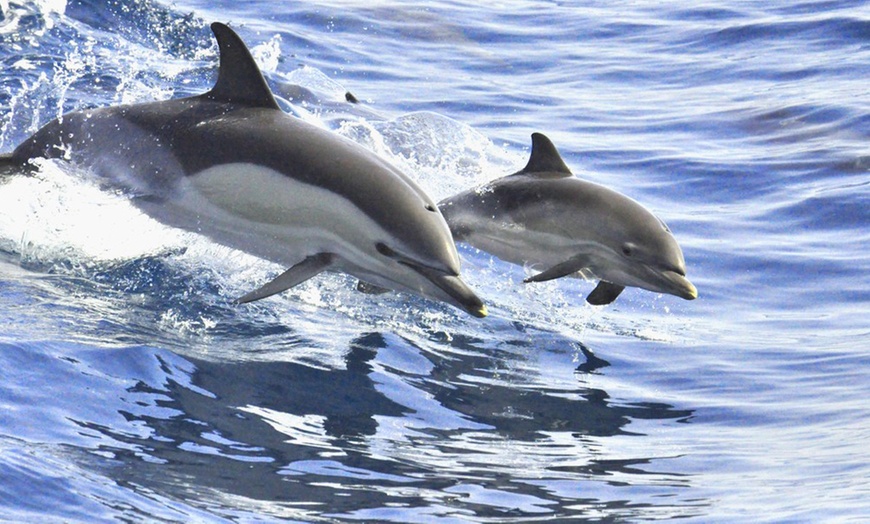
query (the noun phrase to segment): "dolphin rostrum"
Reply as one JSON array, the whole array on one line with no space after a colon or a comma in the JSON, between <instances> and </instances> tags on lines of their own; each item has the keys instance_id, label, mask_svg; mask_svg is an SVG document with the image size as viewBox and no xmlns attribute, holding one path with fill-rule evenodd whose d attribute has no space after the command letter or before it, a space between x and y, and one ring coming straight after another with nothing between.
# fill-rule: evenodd
<instances>
[{"instance_id":1,"label":"dolphin rostrum","mask_svg":"<svg viewBox=\"0 0 870 524\"><path fill-rule=\"evenodd\" d=\"M242 303L261 299L291 288L325 270L341 271L359 278L361 291L400 290L443 301L481 318L486 315L486 307L459 276L460 262L448 226L433 201L411 179L363 146L282 112L244 43L228 26L212 23L221 58L215 87L200 96L74 112L50 122L0 160L0 167L24 166L34 157L62 158L82 166L95 175L100 184L130 194L132 202L150 216L170 226L198 232L220 243L291 267L269 283L238 299Z\"/></svg>"},{"instance_id":2,"label":"dolphin rostrum","mask_svg":"<svg viewBox=\"0 0 870 524\"><path fill-rule=\"evenodd\" d=\"M601 281L586 299L591 305L602 305L612 303L627 285L674 295L689 300L697 298L697 290L686 278L686 268L682 250L665 223L637 202L615 191L573 176L551 141L543 134L533 133L530 160L521 171L456 195L438 203L455 238L512 263L538 268L542 271L524 282L539 282L576 274Z\"/></svg>"}]
</instances>

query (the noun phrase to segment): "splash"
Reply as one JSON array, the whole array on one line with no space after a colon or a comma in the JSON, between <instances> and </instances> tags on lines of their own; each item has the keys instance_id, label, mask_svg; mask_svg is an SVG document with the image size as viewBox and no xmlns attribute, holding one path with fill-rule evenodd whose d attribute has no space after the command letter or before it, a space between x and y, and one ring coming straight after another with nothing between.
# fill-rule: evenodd
<instances>
[{"instance_id":1,"label":"splash","mask_svg":"<svg viewBox=\"0 0 870 524\"><path fill-rule=\"evenodd\" d=\"M269 41L255 46L250 49L251 54L264 74L274 73L277 69L281 59L281 42L282 40L280 35L274 35Z\"/></svg>"},{"instance_id":2,"label":"splash","mask_svg":"<svg viewBox=\"0 0 870 524\"><path fill-rule=\"evenodd\" d=\"M54 27L56 19L60 17L65 13L67 5L65 0L36 0L28 2L11 2L7 0L0 0L0 35L13 35L21 31L29 31L36 36L41 36Z\"/></svg>"},{"instance_id":3,"label":"splash","mask_svg":"<svg viewBox=\"0 0 870 524\"><path fill-rule=\"evenodd\" d=\"M16 177L7 181L0 192L0 206L5 210L0 216L0 236L4 250L19 254L23 260L34 262L72 257L111 260L136 258L166 250L178 249L183 246L182 237L179 233L163 226L149 218L133 207L127 198L106 192L61 169L58 163L50 161L40 161L37 175L29 177ZM124 224L124 227L106 227L107 223Z\"/></svg>"}]
</instances>

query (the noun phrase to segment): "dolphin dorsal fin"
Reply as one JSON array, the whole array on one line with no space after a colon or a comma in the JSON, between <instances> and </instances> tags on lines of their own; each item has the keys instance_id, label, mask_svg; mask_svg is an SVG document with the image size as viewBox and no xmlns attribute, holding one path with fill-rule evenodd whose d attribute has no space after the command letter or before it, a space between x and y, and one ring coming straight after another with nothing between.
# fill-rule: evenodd
<instances>
[{"instance_id":1,"label":"dolphin dorsal fin","mask_svg":"<svg viewBox=\"0 0 870 524\"><path fill-rule=\"evenodd\" d=\"M532 143L530 158L527 165L519 173L528 175L533 174L548 178L558 178L572 176L572 173L564 162L556 148L549 138L542 134L536 132L531 135Z\"/></svg>"},{"instance_id":2,"label":"dolphin dorsal fin","mask_svg":"<svg viewBox=\"0 0 870 524\"><path fill-rule=\"evenodd\" d=\"M218 42L220 58L218 78L213 88L203 96L209 99L217 101L241 104L248 106L275 109L280 109L260 70L243 41L231 28L224 24L216 22L210 26Z\"/></svg>"}]
</instances>

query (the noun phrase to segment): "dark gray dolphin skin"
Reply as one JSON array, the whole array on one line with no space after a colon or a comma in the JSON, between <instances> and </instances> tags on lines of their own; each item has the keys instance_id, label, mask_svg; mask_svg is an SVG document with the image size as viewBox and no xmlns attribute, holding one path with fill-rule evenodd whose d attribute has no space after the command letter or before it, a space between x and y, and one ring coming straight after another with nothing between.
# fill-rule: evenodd
<instances>
[{"instance_id":1,"label":"dark gray dolphin skin","mask_svg":"<svg viewBox=\"0 0 870 524\"><path fill-rule=\"evenodd\" d=\"M697 290L686 278L686 268L682 251L668 227L639 203L615 191L573 176L551 141L544 134L532 134L532 149L528 164L521 171L451 197L438 204L455 238L512 263L538 268L542 271L524 282L537 282L577 275L601 281L586 299L591 305L602 305L612 303L626 286L631 286L674 295L689 300L697 298Z\"/></svg>"},{"instance_id":2,"label":"dark gray dolphin skin","mask_svg":"<svg viewBox=\"0 0 870 524\"><path fill-rule=\"evenodd\" d=\"M204 234L220 243L291 267L269 283L237 300L242 303L261 299L290 288L326 270L341 271L359 278L362 291L400 290L445 302L481 318L486 315L486 307L459 277L460 263L448 226L434 203L412 180L385 161L354 142L304 122L281 111L245 44L228 26L217 22L211 25L219 46L220 62L217 82L209 92L195 97L74 112L50 122L10 153L0 157L0 167L25 166L35 157L64 159L83 167L98 178L101 185L128 193L137 207L164 224Z\"/></svg>"}]
</instances>

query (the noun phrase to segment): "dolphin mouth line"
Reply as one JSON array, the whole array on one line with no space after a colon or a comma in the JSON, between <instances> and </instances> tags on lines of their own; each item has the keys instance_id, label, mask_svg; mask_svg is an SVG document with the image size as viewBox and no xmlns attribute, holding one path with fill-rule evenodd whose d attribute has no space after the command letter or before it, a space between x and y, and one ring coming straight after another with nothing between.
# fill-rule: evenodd
<instances>
[{"instance_id":1,"label":"dolphin mouth line","mask_svg":"<svg viewBox=\"0 0 870 524\"><path fill-rule=\"evenodd\" d=\"M480 298L475 295L459 277L459 272L433 267L417 261L391 248L382 241L375 245L377 251L383 255L393 259L397 263L406 267L421 275L454 300L456 305L475 317L482 318L488 315L487 308Z\"/></svg>"},{"instance_id":2,"label":"dolphin mouth line","mask_svg":"<svg viewBox=\"0 0 870 524\"><path fill-rule=\"evenodd\" d=\"M458 273L451 273L446 270L437 268L423 263L405 255L393 249L384 243L380 242L375 245L377 251L386 257L394 259L397 262L418 272L422 270L431 271L437 273L442 273L451 276L458 276Z\"/></svg>"},{"instance_id":3,"label":"dolphin mouth line","mask_svg":"<svg viewBox=\"0 0 870 524\"><path fill-rule=\"evenodd\" d=\"M681 298L688 300L695 300L698 296L697 288L686 278L685 273L686 272L670 270L661 271L661 274L669 285L669 292Z\"/></svg>"},{"instance_id":4,"label":"dolphin mouth line","mask_svg":"<svg viewBox=\"0 0 870 524\"><path fill-rule=\"evenodd\" d=\"M454 300L464 310L475 317L482 318L486 317L488 313L486 306L459 278L458 275L452 275L447 272L414 263L410 261L398 259L397 263L407 267L418 273L436 286Z\"/></svg>"}]
</instances>

